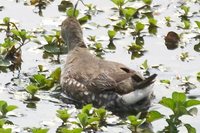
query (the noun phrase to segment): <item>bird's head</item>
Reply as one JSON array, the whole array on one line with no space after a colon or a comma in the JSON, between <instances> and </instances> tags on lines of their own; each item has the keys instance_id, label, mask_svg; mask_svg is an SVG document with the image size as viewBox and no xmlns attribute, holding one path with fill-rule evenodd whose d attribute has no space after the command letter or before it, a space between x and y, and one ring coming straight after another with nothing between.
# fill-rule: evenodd
<instances>
[{"instance_id":1,"label":"bird's head","mask_svg":"<svg viewBox=\"0 0 200 133\"><path fill-rule=\"evenodd\" d=\"M85 48L85 45L83 41L83 35L81 27L78 21L75 17L69 17L63 21L61 27L61 35L64 41L68 46L68 49L69 51L78 46L84 46Z\"/></svg>"}]
</instances>

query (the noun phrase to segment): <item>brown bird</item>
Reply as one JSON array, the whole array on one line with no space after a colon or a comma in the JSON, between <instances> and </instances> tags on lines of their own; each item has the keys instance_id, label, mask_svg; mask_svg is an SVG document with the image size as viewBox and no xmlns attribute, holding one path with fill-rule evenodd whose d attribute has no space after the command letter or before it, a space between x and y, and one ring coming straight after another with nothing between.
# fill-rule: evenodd
<instances>
[{"instance_id":1,"label":"brown bird","mask_svg":"<svg viewBox=\"0 0 200 133\"><path fill-rule=\"evenodd\" d=\"M69 17L62 22L61 29L61 34L63 39L68 46L69 52L64 66L62 70L61 79L61 86L64 93L69 97L84 104L92 103L96 107L104 107L109 110L114 111L140 111L148 109L150 102L150 98L152 94L152 89L154 80L157 75L155 74L145 79L137 72L129 68L122 64L116 62L108 61L99 58L91 54L87 48L83 40L83 35L81 27L78 21L75 17Z\"/></svg>"}]
</instances>

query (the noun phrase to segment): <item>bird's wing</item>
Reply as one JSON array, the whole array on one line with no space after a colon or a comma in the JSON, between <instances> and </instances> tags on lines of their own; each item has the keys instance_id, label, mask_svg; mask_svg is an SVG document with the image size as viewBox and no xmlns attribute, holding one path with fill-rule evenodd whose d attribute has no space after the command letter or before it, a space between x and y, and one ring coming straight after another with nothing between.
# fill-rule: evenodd
<instances>
[{"instance_id":1,"label":"bird's wing","mask_svg":"<svg viewBox=\"0 0 200 133\"><path fill-rule=\"evenodd\" d=\"M95 78L91 79L89 83L88 84L90 87L91 85L93 89L95 86L95 91L99 90L100 91L104 91L113 90L117 88L118 83L120 83L120 82L129 78L135 75L135 71L133 74L133 72L129 72L129 73L121 71L122 72L108 73L102 73L96 76Z\"/></svg>"},{"instance_id":2,"label":"bird's wing","mask_svg":"<svg viewBox=\"0 0 200 133\"><path fill-rule=\"evenodd\" d=\"M115 80L113 78L108 75L104 73L99 74L97 77L96 77L90 80L87 86L89 86L89 88L94 88L96 92L97 91L110 90L111 90L115 88L117 84Z\"/></svg>"}]
</instances>

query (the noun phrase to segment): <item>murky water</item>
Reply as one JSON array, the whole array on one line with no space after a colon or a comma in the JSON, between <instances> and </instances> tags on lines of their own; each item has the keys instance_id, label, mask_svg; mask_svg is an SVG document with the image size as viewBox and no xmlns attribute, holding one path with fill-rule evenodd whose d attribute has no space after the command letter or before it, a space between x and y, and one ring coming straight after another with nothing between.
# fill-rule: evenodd
<instances>
[{"instance_id":1,"label":"murky water","mask_svg":"<svg viewBox=\"0 0 200 133\"><path fill-rule=\"evenodd\" d=\"M181 12L178 6L182 0L154 0L153 5L161 5L158 7L153 7L154 11L154 16L158 21L158 30L157 35L144 36L145 43L144 48L149 51L140 58L131 61L131 56L127 51L128 46L134 41L130 35L122 39L113 41L117 48L115 53L107 53L105 56L106 59L123 63L132 68L141 71L140 66L147 58L149 66L152 66L162 64L168 71L160 71L156 69L150 69L150 73L157 73L158 75L157 82L155 83L154 92L156 97L154 101L151 109L155 109L164 114L170 114L171 112L167 109L159 105L158 101L164 96L170 97L173 91L182 91L181 87L177 85L182 83L175 77L191 76L190 82L194 83L198 88L191 90L189 95L200 95L200 89L199 91L200 84L196 79L196 73L200 71L200 54L192 49L197 42L191 38L195 36L194 32L199 32L200 30L196 28L194 21L200 20L200 17L197 15L191 18L191 24L192 30L188 30L178 29L177 26L182 24L179 17ZM0 73L0 95L0 99L6 101L10 104L18 105L18 109L15 112L18 117L11 117L9 118L12 122L21 127L21 129L15 128L21 133L23 127L46 127L50 128L50 132L54 133L58 126L61 125L61 121L56 116L56 110L60 108L60 104L52 102L48 96L43 98L36 104L37 108L33 109L27 108L25 103L17 97L17 94L9 94L10 89L4 87L12 78L17 76L18 72L9 72L7 73ZM57 0L48 5L43 12L43 17L39 16L38 14L34 13L35 7L29 6L24 6L23 1L22 0L18 3L11 0L0 0L0 5L5 7L0 13L0 20L7 16L20 24L20 27L31 31L37 28L43 28L47 30L47 33L51 33L51 29L60 29L59 25L66 17L65 13L60 13L57 8L57 7L61 0ZM21 71L21 75L24 73L37 73L37 65L43 65L48 69L52 70L63 64L66 55L61 57L61 64L52 64L47 58L46 60L42 59L42 51L38 49L38 45L31 42L24 47L23 48L23 57L22 55L23 62ZM112 22L108 20L109 16L114 17L114 13L110 8L114 6L110 1L104 0L84 0L85 3L92 3L97 6L98 9L105 11L104 13L100 13L92 17L92 20L87 24L82 26L85 27L94 22L100 25L105 25ZM189 32L189 34L184 34L181 44L185 44L184 48L178 48L175 50L168 50L165 46L164 38L169 31L174 31L179 34ZM92 27L91 30L85 28L83 29L86 42L89 35L96 35L99 40L103 39L103 46L108 44L107 30L113 28L111 27L107 29L103 27ZM183 121L189 123L196 128L197 132L200 132L199 124L200 120L200 112L196 117L182 117ZM155 132L162 129L166 123L164 120L160 120L153 122L153 129ZM190 6L190 12L199 12L200 5L189 1L187 6ZM189 56L193 59L185 62L181 61L179 57L182 52L189 52ZM110 127L107 131L112 130L116 132L130 132L126 127ZM171 22L172 27L167 27L165 23L165 17L169 15L174 22ZM169 88L166 87L158 82L163 79L167 79L171 81ZM83 11L84 7L80 4L79 8ZM4 38L0 37L0 42L2 42ZM183 127L182 132L187 131ZM140 7L140 4L133 6ZM15 82L22 82L20 79ZM122 36L118 35L116 36L120 38ZM15 89L15 86L10 88ZM200 107L198 107L199 111Z\"/></svg>"}]
</instances>

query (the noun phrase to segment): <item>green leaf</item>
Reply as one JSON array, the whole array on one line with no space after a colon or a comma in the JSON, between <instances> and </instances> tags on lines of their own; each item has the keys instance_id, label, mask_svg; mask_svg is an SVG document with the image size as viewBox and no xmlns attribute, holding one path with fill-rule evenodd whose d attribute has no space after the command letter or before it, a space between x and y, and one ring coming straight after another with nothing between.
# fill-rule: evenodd
<instances>
[{"instance_id":1,"label":"green leaf","mask_svg":"<svg viewBox=\"0 0 200 133\"><path fill-rule=\"evenodd\" d=\"M32 85L28 85L26 88L26 91L32 95L32 96L36 94L39 89L37 86L30 84Z\"/></svg>"},{"instance_id":2,"label":"green leaf","mask_svg":"<svg viewBox=\"0 0 200 133\"><path fill-rule=\"evenodd\" d=\"M63 110L57 110L57 115L56 113L57 117L59 117L63 122L67 122L67 121L70 117L70 115L66 109L61 109Z\"/></svg>"},{"instance_id":3,"label":"green leaf","mask_svg":"<svg viewBox=\"0 0 200 133\"><path fill-rule=\"evenodd\" d=\"M160 119L164 117L164 115L157 111L150 111L149 113L148 111L147 118L147 122L151 123L152 122L156 120Z\"/></svg>"},{"instance_id":4,"label":"green leaf","mask_svg":"<svg viewBox=\"0 0 200 133\"><path fill-rule=\"evenodd\" d=\"M195 45L194 44L194 49L196 52L200 52L200 43L199 43Z\"/></svg>"},{"instance_id":5,"label":"green leaf","mask_svg":"<svg viewBox=\"0 0 200 133\"><path fill-rule=\"evenodd\" d=\"M144 38L139 36L134 39L136 39L135 43L138 45L143 46L144 44Z\"/></svg>"},{"instance_id":6,"label":"green leaf","mask_svg":"<svg viewBox=\"0 0 200 133\"><path fill-rule=\"evenodd\" d=\"M143 1L145 4L150 5L152 2L152 0L143 0Z\"/></svg>"},{"instance_id":7,"label":"green leaf","mask_svg":"<svg viewBox=\"0 0 200 133\"><path fill-rule=\"evenodd\" d=\"M54 81L59 81L60 79L61 72L61 68L60 67L58 68L51 73L50 77L53 78Z\"/></svg>"},{"instance_id":8,"label":"green leaf","mask_svg":"<svg viewBox=\"0 0 200 133\"><path fill-rule=\"evenodd\" d=\"M67 12L67 16L70 17L78 17L79 13L79 10L76 10L74 8L72 8L72 7L68 9ZM75 10L75 14L74 11L74 9Z\"/></svg>"},{"instance_id":9,"label":"green leaf","mask_svg":"<svg viewBox=\"0 0 200 133\"><path fill-rule=\"evenodd\" d=\"M172 21L171 20L171 18L172 17L169 16L165 17L165 20L168 22Z\"/></svg>"},{"instance_id":10,"label":"green leaf","mask_svg":"<svg viewBox=\"0 0 200 133\"><path fill-rule=\"evenodd\" d=\"M0 128L0 133L11 133L12 131L12 129L8 128L9 129Z\"/></svg>"},{"instance_id":11,"label":"green leaf","mask_svg":"<svg viewBox=\"0 0 200 133\"><path fill-rule=\"evenodd\" d=\"M189 109L188 114L192 116L196 116L198 112L198 109L196 107L192 107L194 108Z\"/></svg>"},{"instance_id":12,"label":"green leaf","mask_svg":"<svg viewBox=\"0 0 200 133\"><path fill-rule=\"evenodd\" d=\"M149 18L149 24L155 26L157 25L157 20L153 18Z\"/></svg>"},{"instance_id":13,"label":"green leaf","mask_svg":"<svg viewBox=\"0 0 200 133\"><path fill-rule=\"evenodd\" d=\"M2 128L6 121L7 120L1 119L0 120L0 128Z\"/></svg>"},{"instance_id":14,"label":"green leaf","mask_svg":"<svg viewBox=\"0 0 200 133\"><path fill-rule=\"evenodd\" d=\"M95 122L98 122L100 118L96 117L91 117L93 118L89 118L88 121L88 125L90 125Z\"/></svg>"},{"instance_id":15,"label":"green leaf","mask_svg":"<svg viewBox=\"0 0 200 133\"><path fill-rule=\"evenodd\" d=\"M12 33L17 36L20 36L19 30L15 29L14 29L10 31L12 32Z\"/></svg>"},{"instance_id":16,"label":"green leaf","mask_svg":"<svg viewBox=\"0 0 200 133\"><path fill-rule=\"evenodd\" d=\"M80 113L79 115L78 113L78 118L82 126L82 128L85 128L88 124L88 115L85 113Z\"/></svg>"},{"instance_id":17,"label":"green leaf","mask_svg":"<svg viewBox=\"0 0 200 133\"><path fill-rule=\"evenodd\" d=\"M81 25L86 23L87 21L91 19L91 16L89 15L85 15L87 16L84 16L78 19L78 20Z\"/></svg>"},{"instance_id":18,"label":"green leaf","mask_svg":"<svg viewBox=\"0 0 200 133\"><path fill-rule=\"evenodd\" d=\"M192 106L199 105L200 105L200 101L198 100L189 100L185 102L185 105L187 108Z\"/></svg>"},{"instance_id":19,"label":"green leaf","mask_svg":"<svg viewBox=\"0 0 200 133\"><path fill-rule=\"evenodd\" d=\"M165 80L160 80L160 82L166 84L170 85L170 80L164 79Z\"/></svg>"},{"instance_id":20,"label":"green leaf","mask_svg":"<svg viewBox=\"0 0 200 133\"><path fill-rule=\"evenodd\" d=\"M100 108L96 110L95 111L97 115L97 117L99 117L101 121L105 119L106 115L106 110L104 108Z\"/></svg>"},{"instance_id":21,"label":"green leaf","mask_svg":"<svg viewBox=\"0 0 200 133\"><path fill-rule=\"evenodd\" d=\"M84 106L83 105L82 112L83 113L87 113L85 114L90 115L90 112L92 108L92 104L88 104Z\"/></svg>"},{"instance_id":22,"label":"green leaf","mask_svg":"<svg viewBox=\"0 0 200 133\"><path fill-rule=\"evenodd\" d=\"M10 22L10 18L9 17L5 17L4 19L3 17L3 21L6 25L7 24Z\"/></svg>"},{"instance_id":23,"label":"green leaf","mask_svg":"<svg viewBox=\"0 0 200 133\"><path fill-rule=\"evenodd\" d=\"M3 101L0 101L0 113L1 111L0 118L2 114L3 118L5 116L7 112L6 107L8 106L7 102Z\"/></svg>"},{"instance_id":24,"label":"green leaf","mask_svg":"<svg viewBox=\"0 0 200 133\"><path fill-rule=\"evenodd\" d=\"M196 129L189 124L184 124L184 125L187 129L188 133L196 133Z\"/></svg>"},{"instance_id":25,"label":"green leaf","mask_svg":"<svg viewBox=\"0 0 200 133\"><path fill-rule=\"evenodd\" d=\"M46 129L38 128L33 128L31 129L32 133L47 133L49 129L45 128Z\"/></svg>"},{"instance_id":26,"label":"green leaf","mask_svg":"<svg viewBox=\"0 0 200 133\"><path fill-rule=\"evenodd\" d=\"M60 54L58 55L63 54L67 54L68 53L68 49L67 45L62 45L60 46L53 43L54 44L48 44L43 46L44 50L48 53L57 55Z\"/></svg>"},{"instance_id":27,"label":"green leaf","mask_svg":"<svg viewBox=\"0 0 200 133\"><path fill-rule=\"evenodd\" d=\"M8 105L6 108L8 113L9 112L14 110L19 107L16 107L18 106L13 105Z\"/></svg>"},{"instance_id":28,"label":"green leaf","mask_svg":"<svg viewBox=\"0 0 200 133\"><path fill-rule=\"evenodd\" d=\"M198 72L197 75L197 79L200 83L200 72Z\"/></svg>"},{"instance_id":29,"label":"green leaf","mask_svg":"<svg viewBox=\"0 0 200 133\"><path fill-rule=\"evenodd\" d=\"M58 10L62 12L65 12L67 8L72 7L73 7L73 3L67 0L68 1L61 1L61 2L58 6Z\"/></svg>"},{"instance_id":30,"label":"green leaf","mask_svg":"<svg viewBox=\"0 0 200 133\"><path fill-rule=\"evenodd\" d=\"M42 65L38 65L39 72L43 72L44 70L44 66Z\"/></svg>"},{"instance_id":31,"label":"green leaf","mask_svg":"<svg viewBox=\"0 0 200 133\"><path fill-rule=\"evenodd\" d=\"M199 29L200 29L200 21L195 21L195 22Z\"/></svg>"},{"instance_id":32,"label":"green leaf","mask_svg":"<svg viewBox=\"0 0 200 133\"><path fill-rule=\"evenodd\" d=\"M135 25L136 31L136 32L140 32L144 29L145 25L140 22L136 22L136 27Z\"/></svg>"},{"instance_id":33,"label":"green leaf","mask_svg":"<svg viewBox=\"0 0 200 133\"><path fill-rule=\"evenodd\" d=\"M126 19L127 20L131 19L133 16L137 11L137 9L129 7L122 10L122 11Z\"/></svg>"},{"instance_id":34,"label":"green leaf","mask_svg":"<svg viewBox=\"0 0 200 133\"><path fill-rule=\"evenodd\" d=\"M115 37L116 33L116 31L112 30L108 30L108 35L110 39L113 39Z\"/></svg>"},{"instance_id":35,"label":"green leaf","mask_svg":"<svg viewBox=\"0 0 200 133\"><path fill-rule=\"evenodd\" d=\"M125 1L123 0L112 0L113 3L119 7L123 6L125 3Z\"/></svg>"},{"instance_id":36,"label":"green leaf","mask_svg":"<svg viewBox=\"0 0 200 133\"><path fill-rule=\"evenodd\" d=\"M176 106L176 108L174 110L174 114L177 116L188 115L188 112L185 106L180 105Z\"/></svg>"},{"instance_id":37,"label":"green leaf","mask_svg":"<svg viewBox=\"0 0 200 133\"><path fill-rule=\"evenodd\" d=\"M8 67L12 64L11 61L4 59L0 58L0 67Z\"/></svg>"},{"instance_id":38,"label":"green leaf","mask_svg":"<svg viewBox=\"0 0 200 133\"><path fill-rule=\"evenodd\" d=\"M58 133L80 133L84 130L81 128L77 128L70 130L66 128L61 128L60 132Z\"/></svg>"},{"instance_id":39,"label":"green leaf","mask_svg":"<svg viewBox=\"0 0 200 133\"><path fill-rule=\"evenodd\" d=\"M145 120L138 119L136 116L132 115L130 116L128 116L128 120L130 121L132 126L138 126L145 122Z\"/></svg>"},{"instance_id":40,"label":"green leaf","mask_svg":"<svg viewBox=\"0 0 200 133\"><path fill-rule=\"evenodd\" d=\"M159 103L164 106L172 110L172 112L175 108L175 102L170 98L163 97Z\"/></svg>"},{"instance_id":41,"label":"green leaf","mask_svg":"<svg viewBox=\"0 0 200 133\"><path fill-rule=\"evenodd\" d=\"M45 85L46 81L46 79L45 75L41 74L37 74L33 75L33 77L37 84L41 85Z\"/></svg>"},{"instance_id":42,"label":"green leaf","mask_svg":"<svg viewBox=\"0 0 200 133\"><path fill-rule=\"evenodd\" d=\"M53 41L53 36L49 35L48 36L44 35L44 38L48 44L51 44Z\"/></svg>"},{"instance_id":43,"label":"green leaf","mask_svg":"<svg viewBox=\"0 0 200 133\"><path fill-rule=\"evenodd\" d=\"M186 20L183 21L184 25L184 29L189 29L190 27L190 21Z\"/></svg>"},{"instance_id":44,"label":"green leaf","mask_svg":"<svg viewBox=\"0 0 200 133\"><path fill-rule=\"evenodd\" d=\"M146 59L141 65L140 68L144 70L145 70L149 69L148 63Z\"/></svg>"},{"instance_id":45,"label":"green leaf","mask_svg":"<svg viewBox=\"0 0 200 133\"><path fill-rule=\"evenodd\" d=\"M184 12L185 14L183 15L188 15L188 13L190 9L190 7L185 6L181 6L181 8Z\"/></svg>"},{"instance_id":46,"label":"green leaf","mask_svg":"<svg viewBox=\"0 0 200 133\"><path fill-rule=\"evenodd\" d=\"M3 47L9 50L17 43L14 41L10 39L12 38L5 38L4 41L4 43L0 45Z\"/></svg>"},{"instance_id":47,"label":"green leaf","mask_svg":"<svg viewBox=\"0 0 200 133\"><path fill-rule=\"evenodd\" d=\"M185 93L173 92L172 97L172 99L175 101L173 102L184 103L186 101L186 97Z\"/></svg>"}]
</instances>

